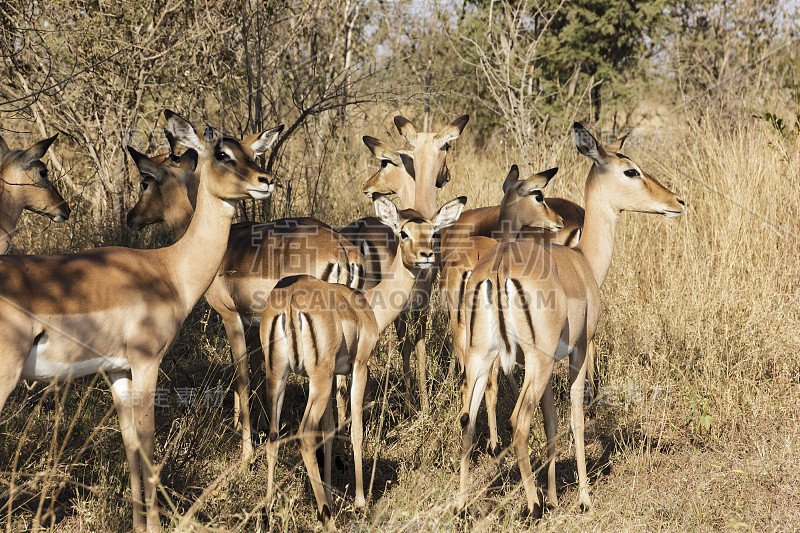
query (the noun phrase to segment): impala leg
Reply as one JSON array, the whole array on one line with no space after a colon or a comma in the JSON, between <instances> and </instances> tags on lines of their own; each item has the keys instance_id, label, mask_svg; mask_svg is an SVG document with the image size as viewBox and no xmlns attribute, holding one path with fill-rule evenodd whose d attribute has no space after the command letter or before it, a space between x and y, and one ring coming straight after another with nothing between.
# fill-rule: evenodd
<instances>
[{"instance_id":1,"label":"impala leg","mask_svg":"<svg viewBox=\"0 0 800 533\"><path fill-rule=\"evenodd\" d=\"M584 416L583 405L588 357L586 357L587 344L585 340L579 344L570 356L570 389L571 411L571 422L575 443L579 485L579 500L584 510L591 510L592 504L589 497L584 442Z\"/></svg>"},{"instance_id":2,"label":"impala leg","mask_svg":"<svg viewBox=\"0 0 800 533\"><path fill-rule=\"evenodd\" d=\"M155 426L154 407L158 373L158 364L154 360L148 364L132 368L134 396L137 400L133 409L140 449L145 503L147 507L147 531L153 533L160 533L161 529L157 493L159 481L159 469L154 463L154 440Z\"/></svg>"},{"instance_id":3,"label":"impala leg","mask_svg":"<svg viewBox=\"0 0 800 533\"><path fill-rule=\"evenodd\" d=\"M491 369L487 383L485 394L485 398L487 413L489 432L490 436L488 446L488 451L491 455L495 455L499 454L499 443L497 427L496 409L498 394L498 377L500 361L498 357L494 362Z\"/></svg>"},{"instance_id":4,"label":"impala leg","mask_svg":"<svg viewBox=\"0 0 800 533\"><path fill-rule=\"evenodd\" d=\"M467 505L469 478L469 465L475 438L477 413L480 406L491 370L491 366L494 358L490 356L485 359L476 357L471 361L467 355L465 372L466 390L464 396L467 401L463 404L459 420L462 428L462 449L460 465L460 489L458 499L458 507L463 510Z\"/></svg>"},{"instance_id":5,"label":"impala leg","mask_svg":"<svg viewBox=\"0 0 800 533\"><path fill-rule=\"evenodd\" d=\"M32 342L22 343L18 346L4 346L0 356L0 412L6 401L20 379L25 360L31 350Z\"/></svg>"},{"instance_id":6,"label":"impala leg","mask_svg":"<svg viewBox=\"0 0 800 533\"><path fill-rule=\"evenodd\" d=\"M394 322L398 339L400 342L400 350L402 359L403 371L403 377L406 394L406 400L410 408L411 405L411 375L410 360L412 347L409 337L410 332L413 331L411 312L402 312Z\"/></svg>"},{"instance_id":7,"label":"impala leg","mask_svg":"<svg viewBox=\"0 0 800 533\"><path fill-rule=\"evenodd\" d=\"M153 463L154 437L154 396L158 372L158 365L153 363L134 369L133 373L122 372L110 374L112 396L117 412L129 466L132 492L134 529L138 531L161 532L157 496L158 472ZM144 505L147 509L145 522Z\"/></svg>"},{"instance_id":8,"label":"impala leg","mask_svg":"<svg viewBox=\"0 0 800 533\"><path fill-rule=\"evenodd\" d=\"M111 391L118 417L130 473L131 495L133 507L133 519L134 531L146 531L146 526L142 495L142 475L136 426L134 421L133 404L134 400L131 374L127 372L111 373L109 377L111 384Z\"/></svg>"},{"instance_id":9,"label":"impala leg","mask_svg":"<svg viewBox=\"0 0 800 533\"><path fill-rule=\"evenodd\" d=\"M288 369L284 369L275 373L268 368L265 381L267 408L269 415L269 434L267 446L268 478L267 497L267 502L272 502L274 491L274 477L276 464L278 456L280 421L280 415L285 392L285 388L288 377Z\"/></svg>"},{"instance_id":10,"label":"impala leg","mask_svg":"<svg viewBox=\"0 0 800 533\"><path fill-rule=\"evenodd\" d=\"M423 412L429 412L429 406L427 384L427 358L425 338L427 329L427 323L428 315L427 310L419 313L415 313L417 320L417 326L415 329L415 352L417 357L418 371L418 381L420 396L421 408Z\"/></svg>"},{"instance_id":11,"label":"impala leg","mask_svg":"<svg viewBox=\"0 0 800 533\"><path fill-rule=\"evenodd\" d=\"M553 359L534 349L530 355L526 354L526 365L525 378L511 419L512 427L512 437L522 480L527 499L527 509L530 515L536 518L541 517L541 506L532 472L528 446L531 421L535 406L541 398L552 373Z\"/></svg>"},{"instance_id":12,"label":"impala leg","mask_svg":"<svg viewBox=\"0 0 800 533\"><path fill-rule=\"evenodd\" d=\"M323 455L324 453L323 466L324 489L328 505L332 506L333 499L331 492L331 468L334 438L336 426L333 411L333 405L334 397L338 389L335 379L328 397L327 406L323 415L322 421L323 439Z\"/></svg>"},{"instance_id":13,"label":"impala leg","mask_svg":"<svg viewBox=\"0 0 800 533\"><path fill-rule=\"evenodd\" d=\"M230 344L232 361L235 370L236 386L234 393L234 419L236 427L241 428L242 436L242 462L248 462L252 457L253 451L249 401L250 392L249 371L249 362L245 332L241 319L238 314L233 316L223 316L223 321Z\"/></svg>"},{"instance_id":14,"label":"impala leg","mask_svg":"<svg viewBox=\"0 0 800 533\"><path fill-rule=\"evenodd\" d=\"M547 441L547 455L548 477L547 502L548 507L554 508L558 506L557 498L555 474L556 438L557 422L557 418L554 403L554 396L552 384L552 378L548 381L540 402L540 406L542 410L545 434Z\"/></svg>"},{"instance_id":15,"label":"impala leg","mask_svg":"<svg viewBox=\"0 0 800 533\"><path fill-rule=\"evenodd\" d=\"M347 396L346 376L342 375L336 375L336 395L337 411L338 431L344 431L347 423L346 409L347 407L347 401L346 394Z\"/></svg>"},{"instance_id":16,"label":"impala leg","mask_svg":"<svg viewBox=\"0 0 800 533\"><path fill-rule=\"evenodd\" d=\"M319 424L329 404L332 381L322 384L310 380L308 401L298 434L300 449L311 483L317 505L318 515L324 527L329 530L335 530L331 516L331 512L320 476L319 466L316 455L317 441L319 434Z\"/></svg>"},{"instance_id":17,"label":"impala leg","mask_svg":"<svg viewBox=\"0 0 800 533\"><path fill-rule=\"evenodd\" d=\"M351 401L352 419L350 428L355 468L356 487L355 508L364 508L366 504L364 492L362 448L363 440L363 404L364 396L368 375L368 367L365 361L361 361L358 357L353 367L353 378L351 386Z\"/></svg>"}]
</instances>

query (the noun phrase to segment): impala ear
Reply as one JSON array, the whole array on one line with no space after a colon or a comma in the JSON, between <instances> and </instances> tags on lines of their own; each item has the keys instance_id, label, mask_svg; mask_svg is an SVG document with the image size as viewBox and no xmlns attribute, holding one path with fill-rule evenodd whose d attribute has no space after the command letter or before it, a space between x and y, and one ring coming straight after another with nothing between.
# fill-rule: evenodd
<instances>
[{"instance_id":1,"label":"impala ear","mask_svg":"<svg viewBox=\"0 0 800 533\"><path fill-rule=\"evenodd\" d=\"M519 177L519 169L517 165L513 164L509 172L506 177L502 187L503 189L503 193L506 194L511 187L518 181Z\"/></svg>"},{"instance_id":2,"label":"impala ear","mask_svg":"<svg viewBox=\"0 0 800 533\"><path fill-rule=\"evenodd\" d=\"M155 180L160 185L166 181L167 177L167 173L166 168L159 165L145 155L139 152L130 146L127 146L127 149L135 163L140 173L142 179L151 178Z\"/></svg>"},{"instance_id":3,"label":"impala ear","mask_svg":"<svg viewBox=\"0 0 800 533\"><path fill-rule=\"evenodd\" d=\"M605 151L590 132L579 123L575 122L573 126L575 143L577 148L580 153L591 160L596 164L600 165L604 165L606 161L607 155Z\"/></svg>"},{"instance_id":4,"label":"impala ear","mask_svg":"<svg viewBox=\"0 0 800 533\"><path fill-rule=\"evenodd\" d=\"M627 133L622 137L604 147L605 153L616 153L621 151L624 143L630 133Z\"/></svg>"},{"instance_id":5,"label":"impala ear","mask_svg":"<svg viewBox=\"0 0 800 533\"><path fill-rule=\"evenodd\" d=\"M388 161L398 167L404 165L400 154L392 149L382 141L374 137L368 136L364 136L362 139L364 143L376 158L382 161Z\"/></svg>"},{"instance_id":6,"label":"impala ear","mask_svg":"<svg viewBox=\"0 0 800 533\"><path fill-rule=\"evenodd\" d=\"M432 223L434 232L438 231L455 223L460 216L467 200L467 196L461 196L443 205L435 217Z\"/></svg>"},{"instance_id":7,"label":"impala ear","mask_svg":"<svg viewBox=\"0 0 800 533\"><path fill-rule=\"evenodd\" d=\"M397 234L400 230L401 221L395 204L385 197L381 196L374 200L374 203L376 214L380 221L390 227Z\"/></svg>"},{"instance_id":8,"label":"impala ear","mask_svg":"<svg viewBox=\"0 0 800 533\"><path fill-rule=\"evenodd\" d=\"M448 143L458 138L469 120L469 115L462 115L452 122L451 124L447 126L434 137L434 141L437 149L441 149Z\"/></svg>"},{"instance_id":9,"label":"impala ear","mask_svg":"<svg viewBox=\"0 0 800 533\"><path fill-rule=\"evenodd\" d=\"M557 167L539 173L526 180L520 187L518 190L521 196L526 196L532 194L545 188L552 178L554 177L558 170Z\"/></svg>"},{"instance_id":10,"label":"impala ear","mask_svg":"<svg viewBox=\"0 0 800 533\"><path fill-rule=\"evenodd\" d=\"M412 146L416 147L417 133L413 126L409 120L402 116L399 115L394 117L394 122L396 127L398 131Z\"/></svg>"},{"instance_id":11,"label":"impala ear","mask_svg":"<svg viewBox=\"0 0 800 533\"><path fill-rule=\"evenodd\" d=\"M195 150L190 148L180 157L179 162L179 166L184 170L190 173L195 171L197 166L198 160L198 155Z\"/></svg>"},{"instance_id":12,"label":"impala ear","mask_svg":"<svg viewBox=\"0 0 800 533\"><path fill-rule=\"evenodd\" d=\"M205 141L201 140L196 131L188 121L168 109L163 112L171 131L174 135L176 141L182 145L193 149L202 154L207 150Z\"/></svg>"},{"instance_id":13,"label":"impala ear","mask_svg":"<svg viewBox=\"0 0 800 533\"><path fill-rule=\"evenodd\" d=\"M25 164L29 164L34 161L41 159L58 136L56 133L54 136L40 141L29 148L23 153L21 159Z\"/></svg>"},{"instance_id":14,"label":"impala ear","mask_svg":"<svg viewBox=\"0 0 800 533\"><path fill-rule=\"evenodd\" d=\"M259 156L264 154L269 147L272 146L284 129L284 125L281 125L247 138L241 143L244 145L249 145L254 154L253 157L254 159Z\"/></svg>"}]
</instances>

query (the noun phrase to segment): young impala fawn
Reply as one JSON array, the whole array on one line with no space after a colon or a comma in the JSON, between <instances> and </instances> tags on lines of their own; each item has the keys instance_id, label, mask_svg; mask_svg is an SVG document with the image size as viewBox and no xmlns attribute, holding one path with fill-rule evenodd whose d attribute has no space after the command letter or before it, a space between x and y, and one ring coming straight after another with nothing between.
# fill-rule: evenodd
<instances>
[{"instance_id":1,"label":"young impala fawn","mask_svg":"<svg viewBox=\"0 0 800 533\"><path fill-rule=\"evenodd\" d=\"M684 204L675 194L664 187L619 151L624 138L604 149L582 125L574 123L574 132L578 151L593 162L586 181L586 218L580 243L574 248L555 245L542 246L528 240L499 244L497 253L479 260L467 284L461 311L466 324L465 351L466 395L460 418L462 429L461 477L458 504L463 508L467 503L470 452L474 441L477 411L493 366L498 359L507 374L518 360L524 363L525 375L511 419L514 448L527 498L527 511L538 516L542 508L533 479L528 448L529 429L534 407L541 399L548 446L548 504L555 506L557 502L555 486L555 411L550 380L555 362L569 355L570 373L571 422L575 439L580 503L590 509L584 447L583 395L588 360L587 347L595 333L601 310L599 290L611 264L616 223L622 211L638 211L676 217L682 213Z\"/></svg>"},{"instance_id":2,"label":"young impala fawn","mask_svg":"<svg viewBox=\"0 0 800 533\"><path fill-rule=\"evenodd\" d=\"M282 280L270 294L261 322L261 340L264 348L267 378L267 402L270 418L268 461L268 500L272 499L274 473L279 441L280 415L287 378L291 372L309 376L309 395L299 432L300 448L312 485L319 515L326 528L334 529L330 514L331 494L322 484L315 452L320 421L325 445L324 477L329 487L331 471L331 435L333 428L331 401L335 375L352 374L351 397L352 422L350 426L356 473L356 507L365 507L362 469L363 401L367 377L367 364L380 334L402 311L418 276L434 266L433 238L438 231L454 222L460 214L466 200L463 196L445 204L430 221L414 210L399 211L386 197L375 200L376 216L398 236L399 244L392 265L378 285L366 291L355 290L342 285L328 283L310 276L299 276Z\"/></svg>"}]
</instances>

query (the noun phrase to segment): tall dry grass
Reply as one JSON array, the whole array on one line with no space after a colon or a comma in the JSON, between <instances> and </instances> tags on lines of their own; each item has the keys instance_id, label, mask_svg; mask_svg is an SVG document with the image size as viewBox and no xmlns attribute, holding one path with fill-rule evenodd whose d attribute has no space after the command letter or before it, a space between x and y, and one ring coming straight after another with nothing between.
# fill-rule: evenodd
<instances>
[{"instance_id":1,"label":"tall dry grass","mask_svg":"<svg viewBox=\"0 0 800 533\"><path fill-rule=\"evenodd\" d=\"M800 285L800 209L797 147L776 135L765 122L747 117L723 125L709 116L675 120L670 130L634 130L625 153L687 201L686 213L678 220L627 213L618 228L614 261L602 292L605 309L597 336L597 398L588 410L587 447L594 512L582 513L575 507L576 472L569 425L566 364L558 365L555 380L559 410L558 508L533 525L519 515L525 503L512 454L496 460L479 451L474 456L472 508L466 518L453 514L460 448L457 375L451 375L447 319L439 307L432 312L429 343L432 409L427 415L407 410L394 334L386 332L371 365L373 406L365 429L365 464L373 499L365 516L352 510L352 463L334 472L337 525L344 531L506 531L532 527L537 530L794 530L800 522L800 443L800 352L798 300ZM68 385L18 387L0 417L0 489L3 521L10 530L25 530L38 522L52 531L118 531L130 525L129 491L123 450L105 384L101 378ZM298 448L290 438L281 449L276 500L270 509L265 501L266 467L258 459L248 471L236 469L239 441L230 425L233 398L229 392L221 409L176 405L157 410L157 460L164 463L162 475L165 527L175 527L185 518L197 531L304 531L318 528ZM160 385L167 389L229 387L232 376L220 320L201 303L187 322L179 342L164 362ZM438 194L441 201L466 193L470 207L498 202L501 183L514 157L499 139L480 150L472 145L468 128L448 156L453 180ZM358 141L361 133L397 140L388 121L353 135L338 149L318 215L338 224L371 211L359 188L372 163ZM560 166L548 193L583 203L582 190L589 163L576 153L567 133L544 142L539 168L523 169L523 173ZM75 249L95 243L91 225L79 218L70 244L71 226L54 227L32 218L14 241L20 249ZM305 401L304 381L291 381L284 410L284 437L296 431ZM108 237L143 246L170 240L160 229L144 235ZM536 419L530 442L534 459L544 458L544 434ZM508 420L514 401L501 379L500 421ZM511 435L501 422L501 441L507 446ZM479 431L486 440L485 417L479 416ZM14 510L8 513L8 491L14 492Z\"/></svg>"}]
</instances>

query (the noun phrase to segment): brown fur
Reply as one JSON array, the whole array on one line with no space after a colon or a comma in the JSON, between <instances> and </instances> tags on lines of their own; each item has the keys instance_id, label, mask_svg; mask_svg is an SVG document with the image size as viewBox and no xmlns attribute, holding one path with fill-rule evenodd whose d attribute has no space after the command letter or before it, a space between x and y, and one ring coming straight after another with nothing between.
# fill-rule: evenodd
<instances>
[{"instance_id":1,"label":"brown fur","mask_svg":"<svg viewBox=\"0 0 800 533\"><path fill-rule=\"evenodd\" d=\"M236 200L266 192L268 179L234 140L203 145L206 157L202 169L197 213L184 236L171 247L154 250L135 250L113 247L64 256L7 256L0 259L0 326L5 333L0 344L0 407L22 375L36 379L66 379L100 371L108 373L130 468L135 530L161 531L156 493L158 469L153 467L154 398L159 364L176 337L185 318L211 282L222 259ZM162 168L134 150L129 149L142 173L159 176L179 170ZM223 148L234 156L226 165L215 160L212 155Z\"/></svg>"},{"instance_id":2,"label":"brown fur","mask_svg":"<svg viewBox=\"0 0 800 533\"><path fill-rule=\"evenodd\" d=\"M587 351L600 317L601 306L599 289L610 266L616 220L624 209L677 216L683 211L683 201L641 170L629 159L603 149L583 127L576 123L574 128L578 150L594 162L586 181L586 220L583 237L575 248L553 245L542 246L528 240L500 244L498 253L478 261L465 291L476 296L461 307L467 321L465 361L466 392L460 418L465 421L462 439L460 506L466 505L470 451L474 441L477 410L492 368L499 361L507 372L516 359L525 364L525 378L512 416L513 442L527 498L527 510L533 514L541 509L531 470L528 443L529 429L535 403L542 402L548 448L548 503L556 505L554 458L555 452L555 417L550 379L555 361L569 355L573 433L575 437L580 503L590 508L584 448L583 394L588 361ZM505 332L505 343L498 340L497 329Z\"/></svg>"},{"instance_id":3,"label":"brown fur","mask_svg":"<svg viewBox=\"0 0 800 533\"><path fill-rule=\"evenodd\" d=\"M444 205L432 222L413 210L397 211L393 204L383 197L375 201L378 216L399 239L399 246L390 269L376 287L363 291L325 282L309 276L303 276L281 281L271 293L261 321L261 338L266 356L267 388L267 403L270 415L270 436L277 436L280 426L279 419L286 382L291 371L309 376L309 397L299 431L300 449L310 477L319 512L327 529L336 529L323 510L332 505L330 493L322 484L315 452L320 421L325 445L324 479L330 485L331 439L333 428L330 401L335 375L353 374L351 390L351 434L356 470L356 507L362 507L366 504L362 475L363 400L367 377L367 364L380 334L400 313L414 285L415 275L430 269L434 262L433 236L440 228L450 224L457 218L466 199L462 197ZM274 474L279 440L270 438L268 454L268 500L272 499Z\"/></svg>"}]
</instances>

